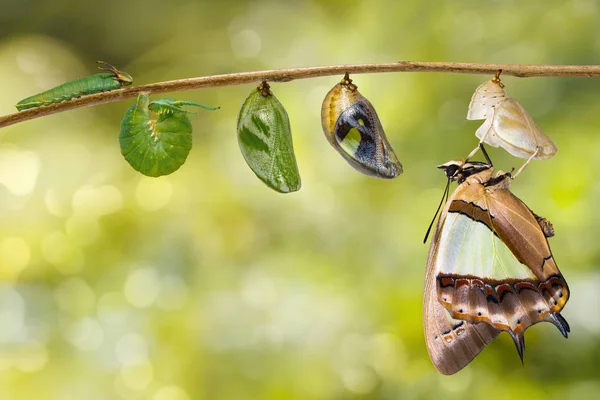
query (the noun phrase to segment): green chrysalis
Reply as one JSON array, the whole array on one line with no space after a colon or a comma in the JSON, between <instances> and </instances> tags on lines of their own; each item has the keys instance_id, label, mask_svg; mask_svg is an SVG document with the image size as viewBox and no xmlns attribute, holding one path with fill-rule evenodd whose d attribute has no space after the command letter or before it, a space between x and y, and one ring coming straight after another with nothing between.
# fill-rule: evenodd
<instances>
[{"instance_id":1,"label":"green chrysalis","mask_svg":"<svg viewBox=\"0 0 600 400\"><path fill-rule=\"evenodd\" d=\"M102 92L115 90L132 84L133 78L125 72L120 71L111 65L102 61L97 61L99 70L108 71L87 77L74 80L60 85L56 87L22 100L16 104L16 108L20 111L61 102L86 95Z\"/></svg>"},{"instance_id":2,"label":"green chrysalis","mask_svg":"<svg viewBox=\"0 0 600 400\"><path fill-rule=\"evenodd\" d=\"M192 125L187 115L189 112L179 107L182 106L196 106L212 110L219 108L191 102L177 100L170 98L162 98L150 103L148 94L141 93L138 97L136 102L126 112L122 122L119 140L122 154L133 168L145 175L155 177L167 175L177 170L185 161L192 147ZM157 119L150 119L149 110L157 114Z\"/></svg>"},{"instance_id":3,"label":"green chrysalis","mask_svg":"<svg viewBox=\"0 0 600 400\"><path fill-rule=\"evenodd\" d=\"M256 175L260 179L269 187L281 193L287 193L299 190L301 186L301 182L294 152L289 118L284 107L272 93L267 82L263 82L258 88L252 91L243 103L239 113L237 122L238 142L243 156L249 166Z\"/></svg>"}]
</instances>

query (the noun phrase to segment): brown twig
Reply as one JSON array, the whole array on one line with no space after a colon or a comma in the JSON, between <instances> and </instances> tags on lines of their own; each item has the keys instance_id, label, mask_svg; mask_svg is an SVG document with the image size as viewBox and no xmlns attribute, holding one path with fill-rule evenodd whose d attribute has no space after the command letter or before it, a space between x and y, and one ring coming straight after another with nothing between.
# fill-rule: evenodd
<instances>
[{"instance_id":1,"label":"brown twig","mask_svg":"<svg viewBox=\"0 0 600 400\"><path fill-rule=\"evenodd\" d=\"M529 77L550 77L554 76L587 77L600 76L600 65L541 65L495 64L440 62L421 62L399 61L391 63L339 65L247 72L183 79L155 83L125 88L113 91L95 94L43 107L35 108L9 115L0 118L0 128L36 118L69 110L123 100L135 97L142 92L153 94L193 90L209 87L231 86L265 81L276 82L286 82L294 80L335 75L341 75L347 72L354 74L392 72L438 72L472 74L487 74L492 75L501 69L504 76Z\"/></svg>"}]
</instances>

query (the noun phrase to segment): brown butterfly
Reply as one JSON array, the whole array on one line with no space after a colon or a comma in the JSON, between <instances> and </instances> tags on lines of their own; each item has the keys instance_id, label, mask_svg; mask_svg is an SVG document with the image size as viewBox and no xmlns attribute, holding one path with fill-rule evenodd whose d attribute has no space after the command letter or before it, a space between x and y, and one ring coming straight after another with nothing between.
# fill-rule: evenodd
<instances>
[{"instance_id":1,"label":"brown butterfly","mask_svg":"<svg viewBox=\"0 0 600 400\"><path fill-rule=\"evenodd\" d=\"M491 163L451 161L440 166L445 172L449 181L457 181L459 185L446 203L435 230L429 252L425 282L423 313L426 343L431 360L440 372L447 375L456 373L473 360L482 349L505 330L512 336L521 360L525 350L524 333L528 327L542 321L553 323L566 338L571 328L560 314L569 297L569 289L555 262L547 240L554 233L550 222L536 215L518 198L509 191L510 173L495 172Z\"/></svg>"}]
</instances>

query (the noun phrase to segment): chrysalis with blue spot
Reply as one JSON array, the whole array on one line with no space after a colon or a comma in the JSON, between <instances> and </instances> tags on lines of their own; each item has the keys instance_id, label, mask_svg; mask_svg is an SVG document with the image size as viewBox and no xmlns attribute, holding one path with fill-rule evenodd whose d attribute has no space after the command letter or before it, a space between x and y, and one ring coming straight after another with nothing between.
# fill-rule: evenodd
<instances>
[{"instance_id":1,"label":"chrysalis with blue spot","mask_svg":"<svg viewBox=\"0 0 600 400\"><path fill-rule=\"evenodd\" d=\"M293 147L291 129L288 115L284 107L273 94L267 82L264 82L251 92L244 102L239 112L237 124L238 141L241 152L248 165L256 175L260 179L269 187L281 193L287 193L299 190L301 186L301 182Z\"/></svg>"},{"instance_id":2,"label":"chrysalis with blue spot","mask_svg":"<svg viewBox=\"0 0 600 400\"><path fill-rule=\"evenodd\" d=\"M359 171L367 175L385 179L395 178L403 172L403 168L394 151L388 141L378 116L372 104L360 94L347 72L342 81L329 91L322 104L321 116L323 131L329 142L346 160L349 164Z\"/></svg>"}]
</instances>

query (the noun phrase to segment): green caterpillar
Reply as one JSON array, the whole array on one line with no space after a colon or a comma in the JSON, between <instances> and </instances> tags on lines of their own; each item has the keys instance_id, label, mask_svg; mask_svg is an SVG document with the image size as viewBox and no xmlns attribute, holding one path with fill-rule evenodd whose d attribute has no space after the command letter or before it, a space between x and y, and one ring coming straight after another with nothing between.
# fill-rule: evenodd
<instances>
[{"instance_id":1,"label":"green caterpillar","mask_svg":"<svg viewBox=\"0 0 600 400\"><path fill-rule=\"evenodd\" d=\"M30 97L24 99L17 103L16 107L18 111L49 105L91 94L115 90L132 84L133 79L128 73L117 70L114 66L102 61L97 61L98 68L103 71L109 71L74 80L60 85L56 87Z\"/></svg>"}]
</instances>

